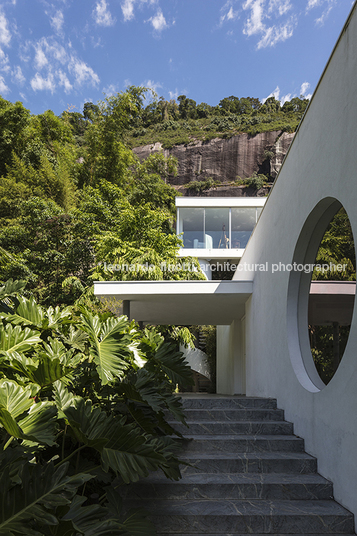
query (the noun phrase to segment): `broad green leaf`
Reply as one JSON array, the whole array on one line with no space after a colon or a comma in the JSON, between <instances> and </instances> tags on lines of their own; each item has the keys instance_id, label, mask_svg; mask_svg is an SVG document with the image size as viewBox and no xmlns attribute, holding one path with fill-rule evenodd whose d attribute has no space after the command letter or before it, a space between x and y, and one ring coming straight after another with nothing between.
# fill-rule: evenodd
<instances>
[{"instance_id":1,"label":"broad green leaf","mask_svg":"<svg viewBox=\"0 0 357 536\"><path fill-rule=\"evenodd\" d=\"M41 329L43 324L44 316L44 311L42 307L36 303L35 299L33 298L28 299L20 295L19 300L19 304L17 308L15 313L11 315L4 315L7 321L15 325L31 326L35 326L36 328Z\"/></svg>"},{"instance_id":2,"label":"broad green leaf","mask_svg":"<svg viewBox=\"0 0 357 536\"><path fill-rule=\"evenodd\" d=\"M23 431L23 438L32 441L51 446L55 444L56 423L57 409L54 403L47 401L34 404L30 409L27 416L17 422Z\"/></svg>"},{"instance_id":3,"label":"broad green leaf","mask_svg":"<svg viewBox=\"0 0 357 536\"><path fill-rule=\"evenodd\" d=\"M41 525L47 525L54 526L58 524L58 520L56 516L56 507L63 505L69 505L79 486L93 478L92 475L84 474L66 475L68 464L64 464L56 470L51 463L44 467L34 464L26 464L19 473L22 483L14 486L10 478L8 469L2 472L0 476L0 488L2 492L0 500L0 535L26 534L30 536L42 536ZM40 530L30 528L34 525Z\"/></svg>"},{"instance_id":4,"label":"broad green leaf","mask_svg":"<svg viewBox=\"0 0 357 536\"><path fill-rule=\"evenodd\" d=\"M130 359L130 351L129 346L132 340L125 330L128 324L126 317L114 318L108 318L105 322L101 322L98 316L93 316L89 313L81 316L84 330L88 333L90 342L90 353L97 367L97 371L103 385L108 383L118 377L122 377L125 370L129 367Z\"/></svg>"},{"instance_id":5,"label":"broad green leaf","mask_svg":"<svg viewBox=\"0 0 357 536\"><path fill-rule=\"evenodd\" d=\"M65 322L68 322L72 314L69 307L61 309L57 306L56 308L50 307L45 311L43 307L36 303L36 300L32 297L28 299L22 296L18 298L19 303L14 314L1 314L7 321L15 325L32 326L36 327L38 329L52 329Z\"/></svg>"},{"instance_id":6,"label":"broad green leaf","mask_svg":"<svg viewBox=\"0 0 357 536\"><path fill-rule=\"evenodd\" d=\"M157 470L163 462L165 464L165 458L153 448L151 444L147 442L145 438L139 430L131 425L121 425L117 423L107 428L106 435L108 441L102 451L101 456L103 468L106 472L110 468L121 476L122 480L126 483L138 481L140 477L144 477L148 476L149 472Z\"/></svg>"},{"instance_id":7,"label":"broad green leaf","mask_svg":"<svg viewBox=\"0 0 357 536\"><path fill-rule=\"evenodd\" d=\"M61 324L69 322L72 315L71 307L61 308L57 305L55 308L49 307L46 312L47 322L46 328L52 329L56 327Z\"/></svg>"},{"instance_id":8,"label":"broad green leaf","mask_svg":"<svg viewBox=\"0 0 357 536\"><path fill-rule=\"evenodd\" d=\"M37 344L41 342L40 333L37 331L32 330L28 328L23 329L21 326L17 326L13 327L11 324L7 324L5 328L0 324L0 354L3 354L5 352L24 352L31 349L36 347Z\"/></svg>"},{"instance_id":9,"label":"broad green leaf","mask_svg":"<svg viewBox=\"0 0 357 536\"><path fill-rule=\"evenodd\" d=\"M98 505L82 506L86 499L85 497L74 496L69 511L63 516L62 520L71 520L75 529L86 536L121 536L125 534L127 536L156 536L156 532L152 523L146 519L148 513L143 510L131 511L123 522L116 506L120 500L118 493L113 490L113 499L108 502L105 508ZM109 493L113 488L107 488L107 499Z\"/></svg>"},{"instance_id":10,"label":"broad green leaf","mask_svg":"<svg viewBox=\"0 0 357 536\"><path fill-rule=\"evenodd\" d=\"M154 359L156 363L160 364L161 368L167 375L173 384L186 385L192 384L192 371L191 369L185 360L182 353L175 350L175 345L164 343L159 348L155 354Z\"/></svg>"},{"instance_id":11,"label":"broad green leaf","mask_svg":"<svg viewBox=\"0 0 357 536\"><path fill-rule=\"evenodd\" d=\"M34 400L31 398L33 392L31 386L22 387L13 381L1 379L0 382L0 405L9 412L14 419L20 416L34 404Z\"/></svg>"},{"instance_id":12,"label":"broad green leaf","mask_svg":"<svg viewBox=\"0 0 357 536\"><path fill-rule=\"evenodd\" d=\"M84 352L86 348L86 343L88 340L88 335L81 330L76 330L72 324L69 328L69 332L67 336L62 336L62 340L68 345L82 352Z\"/></svg>"},{"instance_id":13,"label":"broad green leaf","mask_svg":"<svg viewBox=\"0 0 357 536\"><path fill-rule=\"evenodd\" d=\"M50 385L56 381L60 379L68 373L70 369L63 366L58 358L52 358L44 353L42 353L38 362L36 370L35 370L28 375L32 382L37 384L42 387Z\"/></svg>"},{"instance_id":14,"label":"broad green leaf","mask_svg":"<svg viewBox=\"0 0 357 536\"><path fill-rule=\"evenodd\" d=\"M137 481L140 477L147 476L151 470L156 470L160 464L165 463L165 458L150 445L140 431L131 425L124 425L123 421L107 415L97 407L93 406L90 400L79 399L74 401L74 405L67 407L64 411L67 420L78 440L83 443L100 451L103 469L107 472L110 468L122 477L124 482Z\"/></svg>"},{"instance_id":15,"label":"broad green leaf","mask_svg":"<svg viewBox=\"0 0 357 536\"><path fill-rule=\"evenodd\" d=\"M22 438L23 434L21 429L9 411L7 411L0 403L0 422L1 424L11 436L18 438Z\"/></svg>"},{"instance_id":16,"label":"broad green leaf","mask_svg":"<svg viewBox=\"0 0 357 536\"><path fill-rule=\"evenodd\" d=\"M60 419L65 417L63 411L72 404L73 404L74 396L71 392L70 393L60 380L53 383L53 389L54 401L57 407Z\"/></svg>"},{"instance_id":17,"label":"broad green leaf","mask_svg":"<svg viewBox=\"0 0 357 536\"><path fill-rule=\"evenodd\" d=\"M25 287L27 283L25 280L17 280L13 281L13 279L9 279L4 285L0 287L0 300L4 299L5 297L9 297L14 296L21 292Z\"/></svg>"},{"instance_id":18,"label":"broad green leaf","mask_svg":"<svg viewBox=\"0 0 357 536\"><path fill-rule=\"evenodd\" d=\"M90 400L85 401L83 398L77 397L73 399L72 404L64 407L63 412L68 423L78 441L91 447L99 451L101 451L103 447L109 440L105 437L105 432L108 427L102 425L107 422L107 426L113 421L113 417L108 417L105 412L98 407L93 406Z\"/></svg>"}]
</instances>

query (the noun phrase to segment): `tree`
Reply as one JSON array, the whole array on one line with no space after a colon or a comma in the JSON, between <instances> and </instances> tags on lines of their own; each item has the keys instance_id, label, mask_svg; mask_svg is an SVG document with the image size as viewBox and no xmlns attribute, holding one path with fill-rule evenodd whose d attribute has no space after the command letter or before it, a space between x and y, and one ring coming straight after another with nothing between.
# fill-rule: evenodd
<instances>
[{"instance_id":1,"label":"tree","mask_svg":"<svg viewBox=\"0 0 357 536\"><path fill-rule=\"evenodd\" d=\"M180 95L178 98L179 104L179 108L180 118L183 119L195 119L197 116L196 105L196 101L193 100L188 98L184 95Z\"/></svg>"},{"instance_id":2,"label":"tree","mask_svg":"<svg viewBox=\"0 0 357 536\"><path fill-rule=\"evenodd\" d=\"M4 176L6 173L6 166L11 164L13 153L20 155L26 145L27 129L30 123L30 111L23 107L21 102L12 103L0 97L0 176Z\"/></svg>"}]
</instances>

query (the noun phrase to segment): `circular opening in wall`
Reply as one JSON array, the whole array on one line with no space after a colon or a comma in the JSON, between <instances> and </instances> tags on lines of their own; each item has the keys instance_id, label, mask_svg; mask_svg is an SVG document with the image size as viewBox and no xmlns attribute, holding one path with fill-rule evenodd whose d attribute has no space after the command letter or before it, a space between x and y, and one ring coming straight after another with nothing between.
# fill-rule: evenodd
<instances>
[{"instance_id":1,"label":"circular opening in wall","mask_svg":"<svg viewBox=\"0 0 357 536\"><path fill-rule=\"evenodd\" d=\"M356 265L354 241L350 222L345 208L341 207L331 220L323 236L316 256L314 269L310 286L308 313L308 326L311 352L318 374L324 383L328 384L334 375L341 361L347 342L350 330L354 305L356 282Z\"/></svg>"},{"instance_id":2,"label":"circular opening in wall","mask_svg":"<svg viewBox=\"0 0 357 536\"><path fill-rule=\"evenodd\" d=\"M316 392L324 388L334 375L342 358L347 343L354 307L356 269L354 241L348 216L340 202L333 198L324 198L310 213L302 229L296 245L293 261L298 268L290 273L287 314L289 347L291 361L296 374L301 384L311 392Z\"/></svg>"}]
</instances>

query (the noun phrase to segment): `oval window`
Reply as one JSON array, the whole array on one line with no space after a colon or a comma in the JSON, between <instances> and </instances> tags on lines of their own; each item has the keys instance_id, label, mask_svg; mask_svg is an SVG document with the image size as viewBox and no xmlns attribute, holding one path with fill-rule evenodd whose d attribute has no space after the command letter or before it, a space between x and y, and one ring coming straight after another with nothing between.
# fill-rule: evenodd
<instances>
[{"instance_id":1,"label":"oval window","mask_svg":"<svg viewBox=\"0 0 357 536\"><path fill-rule=\"evenodd\" d=\"M330 222L323 236L317 253L310 287L308 311L308 325L311 353L318 373L324 384L328 384L334 375L341 361L347 342L350 330L354 305L356 281L356 266L354 240L350 223L347 213L342 206Z\"/></svg>"},{"instance_id":2,"label":"oval window","mask_svg":"<svg viewBox=\"0 0 357 536\"><path fill-rule=\"evenodd\" d=\"M291 362L298 380L304 388L311 392L318 392L326 386L334 375L342 358L347 342L353 313L356 285L356 266L354 241L350 223L346 212L339 201L331 197L321 200L306 218L295 247L293 261L300 269L290 271L287 301L287 321L289 353Z\"/></svg>"}]
</instances>

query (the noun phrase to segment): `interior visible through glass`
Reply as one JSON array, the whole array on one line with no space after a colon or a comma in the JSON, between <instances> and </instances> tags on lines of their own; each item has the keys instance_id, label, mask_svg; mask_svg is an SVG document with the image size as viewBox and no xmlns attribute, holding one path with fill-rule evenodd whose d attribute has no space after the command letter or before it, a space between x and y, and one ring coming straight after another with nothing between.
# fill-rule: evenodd
<instances>
[{"instance_id":1,"label":"interior visible through glass","mask_svg":"<svg viewBox=\"0 0 357 536\"><path fill-rule=\"evenodd\" d=\"M184 248L205 249L238 249L245 248L256 223L257 219L261 212L262 207L230 208L180 208L179 213L179 224L178 229L184 243Z\"/></svg>"},{"instance_id":2,"label":"interior visible through glass","mask_svg":"<svg viewBox=\"0 0 357 536\"><path fill-rule=\"evenodd\" d=\"M232 228L231 232L232 242L232 248L237 249L241 248L245 248L247 244L251 234L255 226L257 217L257 208L232 208L231 213L231 222Z\"/></svg>"},{"instance_id":3,"label":"interior visible through glass","mask_svg":"<svg viewBox=\"0 0 357 536\"><path fill-rule=\"evenodd\" d=\"M230 247L229 226L229 208L205 208L205 230L206 248L212 248L227 249Z\"/></svg>"}]
</instances>

